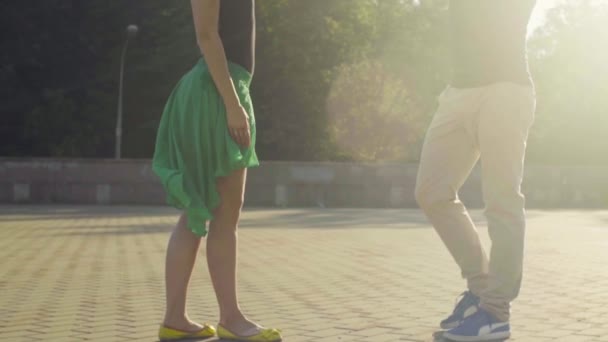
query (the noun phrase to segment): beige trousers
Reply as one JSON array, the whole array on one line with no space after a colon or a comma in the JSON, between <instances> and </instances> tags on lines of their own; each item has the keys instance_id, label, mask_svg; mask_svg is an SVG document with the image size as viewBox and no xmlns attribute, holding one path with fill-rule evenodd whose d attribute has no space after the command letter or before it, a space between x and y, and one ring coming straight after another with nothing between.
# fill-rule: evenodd
<instances>
[{"instance_id":1,"label":"beige trousers","mask_svg":"<svg viewBox=\"0 0 608 342\"><path fill-rule=\"evenodd\" d=\"M521 285L524 248L525 222L524 197L520 191L523 175L525 149L529 130L533 122L536 103L533 87L509 83L499 83L477 88L447 88L440 97L440 104L424 142L416 189L416 199L460 268L470 290L481 298L481 307L504 322L510 318L510 303L518 296ZM479 159L481 160L483 196L486 207L485 212L492 244L489 259L485 252L475 227L464 205L459 201L458 192Z\"/></svg>"}]
</instances>

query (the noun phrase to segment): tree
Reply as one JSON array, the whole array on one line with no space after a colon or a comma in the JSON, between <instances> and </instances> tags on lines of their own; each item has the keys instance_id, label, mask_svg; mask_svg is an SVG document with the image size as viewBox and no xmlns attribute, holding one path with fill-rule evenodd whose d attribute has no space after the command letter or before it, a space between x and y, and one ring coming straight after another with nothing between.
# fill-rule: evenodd
<instances>
[{"instance_id":1,"label":"tree","mask_svg":"<svg viewBox=\"0 0 608 342\"><path fill-rule=\"evenodd\" d=\"M546 25L533 36L530 43L532 69L536 82L538 97L537 121L530 139L529 160L536 162L559 164L608 164L608 140L605 135L608 130L608 96L608 67L605 62L608 58L608 48L605 43L608 39L608 31L605 27L608 17L608 5L602 2L583 0L562 2L548 13Z\"/></svg>"},{"instance_id":2,"label":"tree","mask_svg":"<svg viewBox=\"0 0 608 342\"><path fill-rule=\"evenodd\" d=\"M447 82L449 63L447 56L446 0L407 1L403 0L277 0L257 2L258 24L257 66L252 91L258 126L258 152L263 160L297 160L414 161L418 158L423 136L436 106L436 97ZM0 95L0 155L27 156L108 157L113 156L119 62L127 25L133 23L140 25L140 35L131 43L127 59L123 153L126 157L151 158L158 123L166 100L178 80L201 57L195 42L189 2L156 0L110 2L99 0L47 0L35 4L14 1L4 6L0 16L0 31L4 36L0 43ZM532 35L529 46L531 66L538 94L537 122L530 136L529 162L587 164L608 164L608 140L603 138L608 128L607 66L608 48L604 47L608 32L604 27L608 16L608 4L593 0L563 1L549 13L546 26Z\"/></svg>"},{"instance_id":3,"label":"tree","mask_svg":"<svg viewBox=\"0 0 608 342\"><path fill-rule=\"evenodd\" d=\"M261 62L254 86L254 98L258 103L258 109L262 130L260 142L263 157L273 159L324 160L328 159L367 160L385 159L402 160L413 156L412 151L420 144L421 128L434 104L433 94L443 85L445 68L440 67L446 53L441 53L443 11L436 11L446 4L441 1L427 1L424 6L418 7L411 2L392 0L374 1L317 0L308 2L286 1L261 3L261 17L259 53ZM403 138L403 132L410 132L405 150L383 146L384 142L393 144L398 135ZM386 135L385 128L393 132L400 127L404 130L390 134L393 138L386 141L378 138ZM379 124L367 127L371 123Z\"/></svg>"},{"instance_id":4,"label":"tree","mask_svg":"<svg viewBox=\"0 0 608 342\"><path fill-rule=\"evenodd\" d=\"M442 2L424 2L422 7L400 1L380 1L375 9L375 24L371 50L364 58L351 64L343 64L338 69L330 92L327 111L334 141L342 158L363 161L412 161L418 158L424 134L436 106L435 96L446 83L447 65L445 46L445 7Z\"/></svg>"}]
</instances>

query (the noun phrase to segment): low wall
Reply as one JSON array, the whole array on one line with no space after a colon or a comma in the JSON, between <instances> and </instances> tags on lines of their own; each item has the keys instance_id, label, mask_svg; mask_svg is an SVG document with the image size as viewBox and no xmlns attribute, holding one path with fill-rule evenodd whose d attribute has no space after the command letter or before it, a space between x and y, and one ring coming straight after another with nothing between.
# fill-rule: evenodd
<instances>
[{"instance_id":1,"label":"low wall","mask_svg":"<svg viewBox=\"0 0 608 342\"><path fill-rule=\"evenodd\" d=\"M249 171L246 199L246 206L283 207L379 207L388 208L415 207L414 190L417 164L372 164L338 163L265 162L259 167ZM165 195L161 186L152 171L149 160L46 159L0 158L0 203L65 203L88 204L164 204ZM566 167L529 165L526 170L524 189L530 207L549 207L608 208L608 167ZM479 208L482 204L479 170L476 169L461 191L461 199L470 206Z\"/></svg>"}]
</instances>

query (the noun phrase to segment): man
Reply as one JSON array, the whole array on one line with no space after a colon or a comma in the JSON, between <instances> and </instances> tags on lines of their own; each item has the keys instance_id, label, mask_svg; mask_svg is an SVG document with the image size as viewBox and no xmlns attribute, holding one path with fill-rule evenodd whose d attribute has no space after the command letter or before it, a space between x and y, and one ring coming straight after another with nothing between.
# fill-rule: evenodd
<instances>
[{"instance_id":1,"label":"man","mask_svg":"<svg viewBox=\"0 0 608 342\"><path fill-rule=\"evenodd\" d=\"M510 337L510 304L518 295L521 286L525 227L524 198L520 191L523 174L525 148L529 129L534 119L535 99L533 84L529 74L526 53L527 26L536 0L450 0L450 25L453 74L451 84L440 96L440 105L425 139L416 189L417 200L460 268L469 286L450 317L441 322L445 338L456 341L486 341ZM492 247L489 259L483 248L475 226L465 208L458 198L458 191L479 159L481 159L483 194Z\"/></svg>"}]
</instances>

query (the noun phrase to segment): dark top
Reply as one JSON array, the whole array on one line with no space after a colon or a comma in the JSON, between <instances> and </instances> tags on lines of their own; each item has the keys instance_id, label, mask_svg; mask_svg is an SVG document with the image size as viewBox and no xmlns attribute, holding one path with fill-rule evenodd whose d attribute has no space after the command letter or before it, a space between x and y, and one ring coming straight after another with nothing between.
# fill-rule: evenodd
<instances>
[{"instance_id":1,"label":"dark top","mask_svg":"<svg viewBox=\"0 0 608 342\"><path fill-rule=\"evenodd\" d=\"M527 25L537 0L450 0L450 29L452 36L451 48L453 73L452 78L452 85L456 87L477 87L500 82L513 82L521 84L531 84L526 51Z\"/></svg>"},{"instance_id":2,"label":"dark top","mask_svg":"<svg viewBox=\"0 0 608 342\"><path fill-rule=\"evenodd\" d=\"M227 60L243 67L253 74L255 62L255 0L220 0L219 32L224 48Z\"/></svg>"}]
</instances>

